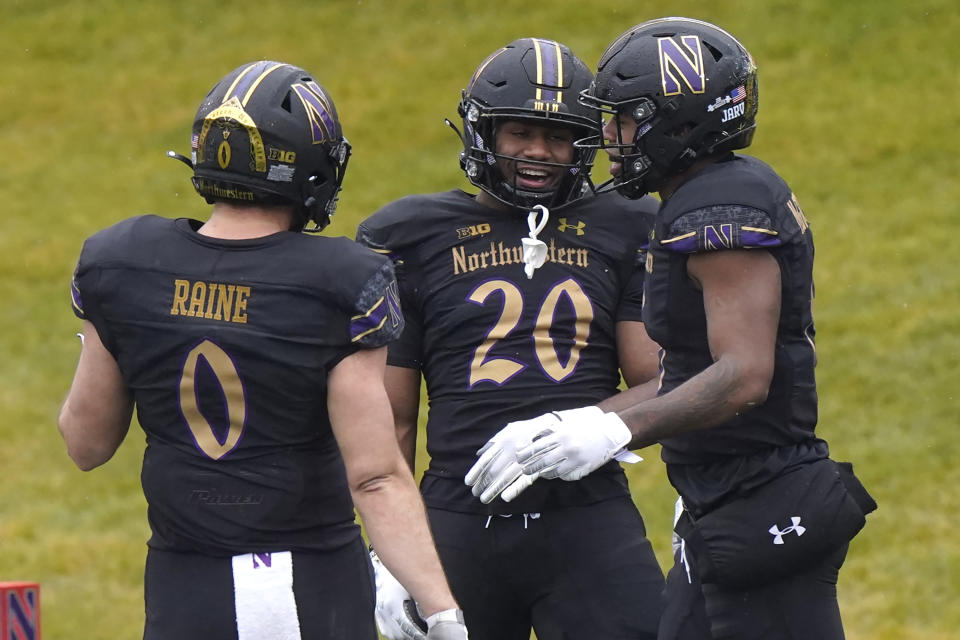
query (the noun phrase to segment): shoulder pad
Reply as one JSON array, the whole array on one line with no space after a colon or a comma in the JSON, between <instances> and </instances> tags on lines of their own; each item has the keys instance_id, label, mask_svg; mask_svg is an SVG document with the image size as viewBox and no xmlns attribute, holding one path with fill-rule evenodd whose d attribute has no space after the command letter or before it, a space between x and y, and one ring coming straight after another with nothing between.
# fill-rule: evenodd
<instances>
[{"instance_id":1,"label":"shoulder pad","mask_svg":"<svg viewBox=\"0 0 960 640\"><path fill-rule=\"evenodd\" d=\"M406 196L385 205L361 222L356 233L356 241L384 255L402 253L418 246L436 235L439 225L448 224L455 211L477 207L472 198L460 190L428 194L421 194Z\"/></svg>"},{"instance_id":2,"label":"shoulder pad","mask_svg":"<svg viewBox=\"0 0 960 640\"><path fill-rule=\"evenodd\" d=\"M354 314L350 317L349 328L351 342L370 348L382 346L398 338L402 332L404 324L400 305L398 289L391 262L385 261L382 265L367 281L362 288L356 300Z\"/></svg>"},{"instance_id":3,"label":"shoulder pad","mask_svg":"<svg viewBox=\"0 0 960 640\"><path fill-rule=\"evenodd\" d=\"M662 248L673 252L684 253L734 249L769 248L780 246L783 242L778 231L767 213L759 209L741 205L715 205L687 212L675 218L669 225L659 243Z\"/></svg>"}]
</instances>

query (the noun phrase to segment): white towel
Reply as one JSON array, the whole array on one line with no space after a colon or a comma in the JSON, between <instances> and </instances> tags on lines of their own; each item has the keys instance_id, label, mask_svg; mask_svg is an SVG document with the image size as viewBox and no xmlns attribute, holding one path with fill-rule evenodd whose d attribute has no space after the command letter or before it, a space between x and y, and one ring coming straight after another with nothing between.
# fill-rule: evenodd
<instances>
[{"instance_id":1,"label":"white towel","mask_svg":"<svg viewBox=\"0 0 960 640\"><path fill-rule=\"evenodd\" d=\"M238 640L260 640L264 638L275 640L302 640L293 587L292 553L288 552L237 555L232 558Z\"/></svg>"}]
</instances>

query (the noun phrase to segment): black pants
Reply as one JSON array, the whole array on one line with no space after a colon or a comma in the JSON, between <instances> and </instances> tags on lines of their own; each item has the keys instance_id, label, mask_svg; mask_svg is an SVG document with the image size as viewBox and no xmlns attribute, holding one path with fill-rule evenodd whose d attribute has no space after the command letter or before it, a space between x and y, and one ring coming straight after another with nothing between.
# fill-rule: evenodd
<instances>
[{"instance_id":1,"label":"black pants","mask_svg":"<svg viewBox=\"0 0 960 640\"><path fill-rule=\"evenodd\" d=\"M235 605L232 558L149 549L147 557L145 575L145 595L146 617L144 640L238 640L237 613ZM374 619L375 590L369 558L363 540L359 539L345 547L331 552L294 552L292 556L294 597L302 640L374 640L378 639Z\"/></svg>"},{"instance_id":2,"label":"black pants","mask_svg":"<svg viewBox=\"0 0 960 640\"><path fill-rule=\"evenodd\" d=\"M451 588L464 612L471 640L528 640L532 626L539 640L635 640L656 637L664 577L646 537L643 520L629 497L587 506L550 511L534 515L490 516L458 513L436 509L428 510L434 536Z\"/></svg>"},{"instance_id":3,"label":"black pants","mask_svg":"<svg viewBox=\"0 0 960 640\"><path fill-rule=\"evenodd\" d=\"M775 582L752 588L740 589L722 588L714 584L700 584L694 569L688 575L686 567L679 562L679 552L674 566L668 574L665 595L665 607L660 626L659 640L842 640L844 635L836 592L838 573L846 555L846 544L806 571Z\"/></svg>"}]
</instances>

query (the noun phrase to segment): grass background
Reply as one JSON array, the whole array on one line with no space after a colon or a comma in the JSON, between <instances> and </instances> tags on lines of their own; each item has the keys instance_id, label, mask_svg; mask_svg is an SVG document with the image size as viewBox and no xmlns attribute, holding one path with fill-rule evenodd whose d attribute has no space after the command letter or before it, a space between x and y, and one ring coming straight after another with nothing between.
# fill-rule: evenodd
<instances>
[{"instance_id":1,"label":"grass background","mask_svg":"<svg viewBox=\"0 0 960 640\"><path fill-rule=\"evenodd\" d=\"M164 157L167 148L186 153L193 110L215 81L242 62L269 57L311 69L333 95L354 150L342 205L328 233L352 236L358 222L380 205L405 194L467 185L457 166L458 142L442 121L455 115L459 93L475 67L490 51L520 36L560 39L592 66L610 40L634 23L663 15L686 15L716 22L738 36L757 59L760 75L759 129L751 152L770 162L791 183L814 229L817 245L817 310L822 433L837 459L850 459L881 506L853 545L838 587L849 639L946 639L960 636L960 549L956 532L960 501L956 438L960 352L960 238L953 228L960 220L958 74L960 20L954 1L831 0L580 2L357 0L237 2L170 0L164 2L0 0L0 151L0 580L34 580L42 584L44 638L93 640L141 637L142 566L148 532L138 474L144 438L135 427L112 462L88 475L73 468L56 431L55 418L78 355L77 321L69 310L68 283L83 237L122 218L142 213L204 218L207 206L192 191L185 167ZM655 451L630 471L633 491L662 563L668 563L673 495Z\"/></svg>"}]
</instances>

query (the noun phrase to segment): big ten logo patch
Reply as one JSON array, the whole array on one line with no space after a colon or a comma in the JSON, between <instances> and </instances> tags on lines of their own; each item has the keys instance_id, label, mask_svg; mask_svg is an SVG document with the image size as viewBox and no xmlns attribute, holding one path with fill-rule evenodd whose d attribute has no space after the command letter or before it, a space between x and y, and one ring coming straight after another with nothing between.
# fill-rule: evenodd
<instances>
[{"instance_id":1,"label":"big ten logo patch","mask_svg":"<svg viewBox=\"0 0 960 640\"><path fill-rule=\"evenodd\" d=\"M40 592L38 583L22 582L0 582L0 639L5 640L41 640L40 619Z\"/></svg>"},{"instance_id":2,"label":"big ten logo patch","mask_svg":"<svg viewBox=\"0 0 960 640\"><path fill-rule=\"evenodd\" d=\"M270 160L287 163L296 163L296 154L294 151L290 151L269 147L268 150L268 159Z\"/></svg>"},{"instance_id":3,"label":"big ten logo patch","mask_svg":"<svg viewBox=\"0 0 960 640\"><path fill-rule=\"evenodd\" d=\"M491 225L487 223L480 223L480 224L459 228L456 230L458 240L461 240L482 235L491 232Z\"/></svg>"}]
</instances>

